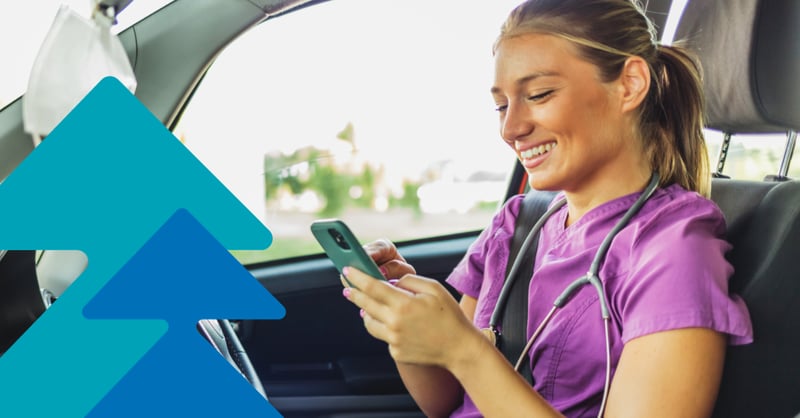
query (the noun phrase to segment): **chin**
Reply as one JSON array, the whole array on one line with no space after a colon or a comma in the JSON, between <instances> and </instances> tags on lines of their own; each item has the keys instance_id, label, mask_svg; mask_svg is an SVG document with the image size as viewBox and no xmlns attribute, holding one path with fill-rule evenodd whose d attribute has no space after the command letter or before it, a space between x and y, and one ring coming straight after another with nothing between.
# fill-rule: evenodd
<instances>
[{"instance_id":1,"label":"chin","mask_svg":"<svg viewBox=\"0 0 800 418\"><path fill-rule=\"evenodd\" d=\"M533 175L530 173L528 173L529 181L528 179L528 184L532 189L546 191L557 191L562 189L556 185L556 183L540 175Z\"/></svg>"}]
</instances>

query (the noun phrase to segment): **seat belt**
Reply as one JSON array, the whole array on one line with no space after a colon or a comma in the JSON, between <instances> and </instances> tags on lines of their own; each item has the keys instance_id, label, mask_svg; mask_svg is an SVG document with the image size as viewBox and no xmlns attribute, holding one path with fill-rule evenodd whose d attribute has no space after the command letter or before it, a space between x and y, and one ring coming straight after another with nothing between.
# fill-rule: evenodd
<instances>
[{"instance_id":1,"label":"seat belt","mask_svg":"<svg viewBox=\"0 0 800 418\"><path fill-rule=\"evenodd\" d=\"M499 349L512 365L516 363L527 342L528 298L528 290L533 271L536 253L538 248L539 234L537 233L525 254L519 254L522 245L535 223L547 210L549 205L557 193L548 191L529 191L524 198L515 225L515 230L511 242L506 273L507 277L517 257L524 257L515 276L506 278L513 281L501 319L502 333ZM519 372L529 384L533 384L530 368L526 359L521 366Z\"/></svg>"}]
</instances>

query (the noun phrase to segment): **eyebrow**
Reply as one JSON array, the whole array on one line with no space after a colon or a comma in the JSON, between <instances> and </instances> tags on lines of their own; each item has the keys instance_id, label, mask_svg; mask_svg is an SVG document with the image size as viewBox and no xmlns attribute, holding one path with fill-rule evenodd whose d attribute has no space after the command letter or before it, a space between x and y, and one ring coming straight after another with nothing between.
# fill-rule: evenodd
<instances>
[{"instance_id":1,"label":"eyebrow","mask_svg":"<svg viewBox=\"0 0 800 418\"><path fill-rule=\"evenodd\" d=\"M544 71L542 72L536 72L523 77L517 80L514 84L518 87L524 86L526 84L538 78L556 76L560 76L560 73L553 71ZM499 87L493 86L490 91L493 94L497 94L502 91Z\"/></svg>"}]
</instances>

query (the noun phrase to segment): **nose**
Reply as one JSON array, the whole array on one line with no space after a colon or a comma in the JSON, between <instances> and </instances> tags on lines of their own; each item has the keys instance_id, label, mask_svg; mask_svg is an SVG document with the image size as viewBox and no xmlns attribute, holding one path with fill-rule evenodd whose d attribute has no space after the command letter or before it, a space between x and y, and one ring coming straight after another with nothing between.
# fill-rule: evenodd
<instances>
[{"instance_id":1,"label":"nose","mask_svg":"<svg viewBox=\"0 0 800 418\"><path fill-rule=\"evenodd\" d=\"M511 102L507 107L501 118L501 135L506 143L513 146L514 142L522 139L533 131L534 126L526 107L523 105Z\"/></svg>"}]
</instances>

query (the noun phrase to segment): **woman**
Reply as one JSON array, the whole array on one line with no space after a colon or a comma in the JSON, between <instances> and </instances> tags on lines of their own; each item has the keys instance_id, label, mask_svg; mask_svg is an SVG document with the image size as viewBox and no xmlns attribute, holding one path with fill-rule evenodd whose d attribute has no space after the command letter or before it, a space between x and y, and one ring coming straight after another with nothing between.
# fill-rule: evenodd
<instances>
[{"instance_id":1,"label":"woman","mask_svg":"<svg viewBox=\"0 0 800 418\"><path fill-rule=\"evenodd\" d=\"M724 240L725 226L722 214L709 197L710 179L703 135L702 93L698 66L683 49L656 44L653 29L638 5L628 0L528 0L511 12L495 45L495 82L491 90L500 117L501 135L524 165L533 189L559 191L566 204L549 218L542 228L529 295L527 337L541 324L545 324L528 353L534 387L523 379L479 329L486 327L502 286L521 195L508 200L447 280L463 295L458 303L435 281L417 276L391 243L380 241L366 246L389 278L402 277L392 287L349 267L344 274L354 287L344 289L345 296L360 308L367 331L388 344L406 386L423 411L430 416L476 417L603 416L618 417L703 417L711 414L719 385L726 343L744 344L753 340L750 320L742 299L728 294L727 281L733 270L723 257L729 246ZM603 239L642 194L650 179L658 179L658 187L611 244L598 273L609 309L608 363L598 293L592 286L584 286L548 320L551 303L574 278L585 275ZM610 385L605 378L607 365L611 371Z\"/></svg>"}]
</instances>

